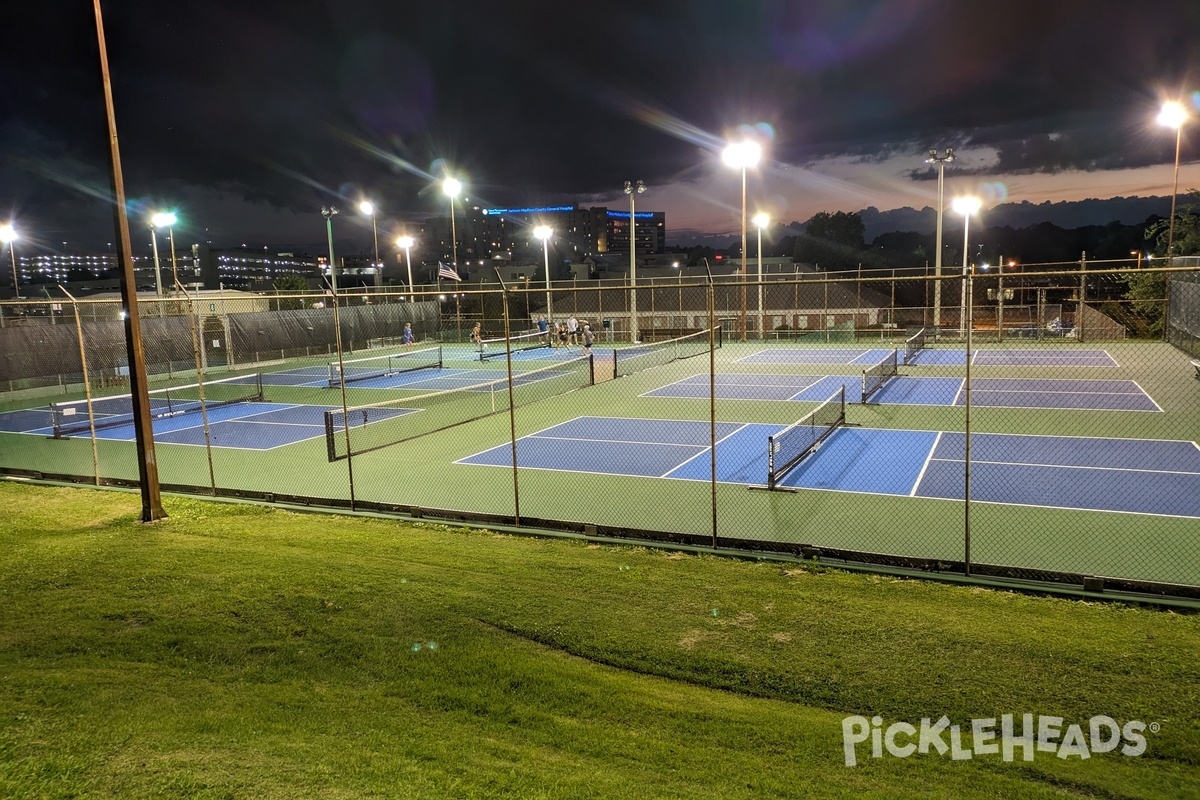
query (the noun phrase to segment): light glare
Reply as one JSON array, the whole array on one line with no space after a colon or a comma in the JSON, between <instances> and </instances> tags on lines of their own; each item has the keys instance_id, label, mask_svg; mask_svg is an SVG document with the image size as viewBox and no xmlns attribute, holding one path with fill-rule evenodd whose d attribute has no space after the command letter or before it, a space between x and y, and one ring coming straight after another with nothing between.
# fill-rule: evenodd
<instances>
[{"instance_id":1,"label":"light glare","mask_svg":"<svg viewBox=\"0 0 1200 800\"><path fill-rule=\"evenodd\" d=\"M722 159L728 165L735 168L748 168L757 165L761 157L761 148L759 144L751 140L728 144L723 152Z\"/></svg>"},{"instance_id":2,"label":"light glare","mask_svg":"<svg viewBox=\"0 0 1200 800\"><path fill-rule=\"evenodd\" d=\"M1188 118L1187 112L1183 105L1174 101L1164 103L1157 117L1158 123L1170 128L1177 129L1181 127Z\"/></svg>"},{"instance_id":3,"label":"light glare","mask_svg":"<svg viewBox=\"0 0 1200 800\"><path fill-rule=\"evenodd\" d=\"M975 214L981 209L981 202L979 198L971 196L955 198L952 202L952 207L955 212L968 216Z\"/></svg>"}]
</instances>

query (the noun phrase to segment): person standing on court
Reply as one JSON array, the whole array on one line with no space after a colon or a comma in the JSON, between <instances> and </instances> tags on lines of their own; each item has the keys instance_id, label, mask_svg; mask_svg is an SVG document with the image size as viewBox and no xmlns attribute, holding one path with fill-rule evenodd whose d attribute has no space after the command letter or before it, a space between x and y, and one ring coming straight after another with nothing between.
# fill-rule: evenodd
<instances>
[{"instance_id":1,"label":"person standing on court","mask_svg":"<svg viewBox=\"0 0 1200 800\"><path fill-rule=\"evenodd\" d=\"M402 342L406 348L411 348L414 342L414 335L411 327L411 323L405 323L405 324L402 334Z\"/></svg>"},{"instance_id":2,"label":"person standing on court","mask_svg":"<svg viewBox=\"0 0 1200 800\"><path fill-rule=\"evenodd\" d=\"M582 327L582 353L586 354L590 354L592 345L594 342L594 335L589 325L586 321Z\"/></svg>"},{"instance_id":3,"label":"person standing on court","mask_svg":"<svg viewBox=\"0 0 1200 800\"><path fill-rule=\"evenodd\" d=\"M537 324L539 332L546 340L546 346L551 348L552 344L549 335L549 326L545 316L543 315L539 317Z\"/></svg>"},{"instance_id":4,"label":"person standing on court","mask_svg":"<svg viewBox=\"0 0 1200 800\"><path fill-rule=\"evenodd\" d=\"M566 330L567 330L568 344L577 344L578 322L574 315L571 315L568 320Z\"/></svg>"},{"instance_id":5,"label":"person standing on court","mask_svg":"<svg viewBox=\"0 0 1200 800\"><path fill-rule=\"evenodd\" d=\"M474 326L470 334L470 341L477 345L482 345L481 330L481 323L477 322Z\"/></svg>"}]
</instances>

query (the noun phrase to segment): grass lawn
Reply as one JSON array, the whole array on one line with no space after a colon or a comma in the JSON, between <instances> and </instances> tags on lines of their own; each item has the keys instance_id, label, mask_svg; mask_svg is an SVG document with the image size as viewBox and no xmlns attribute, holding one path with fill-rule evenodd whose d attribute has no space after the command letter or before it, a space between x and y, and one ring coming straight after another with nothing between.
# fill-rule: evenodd
<instances>
[{"instance_id":1,"label":"grass lawn","mask_svg":"<svg viewBox=\"0 0 1200 800\"><path fill-rule=\"evenodd\" d=\"M1200 617L822 570L357 518L319 515L167 497L168 520L142 525L137 494L0 483L0 797L407 798L1105 797L1199 797L1200 780ZM1145 754L1037 752L1031 762L981 752L965 761L931 752L872 758L870 740L856 746L857 767L844 764L843 718L880 715L883 725L948 717L971 747L970 720L1006 715L1062 716L1064 729L1099 715L1147 724Z\"/></svg>"}]
</instances>

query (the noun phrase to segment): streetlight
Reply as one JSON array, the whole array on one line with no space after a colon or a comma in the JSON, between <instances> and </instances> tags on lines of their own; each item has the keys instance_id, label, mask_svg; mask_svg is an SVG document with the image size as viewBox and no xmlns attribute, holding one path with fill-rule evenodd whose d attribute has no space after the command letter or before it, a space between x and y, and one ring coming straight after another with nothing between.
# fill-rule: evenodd
<instances>
[{"instance_id":1,"label":"streetlight","mask_svg":"<svg viewBox=\"0 0 1200 800\"><path fill-rule=\"evenodd\" d=\"M375 208L371 202L365 200L359 203L359 212L370 217L372 221L373 236L374 242L374 283L377 288L382 287L382 265L379 260L378 238Z\"/></svg>"},{"instance_id":2,"label":"streetlight","mask_svg":"<svg viewBox=\"0 0 1200 800\"><path fill-rule=\"evenodd\" d=\"M966 318L968 306L968 283L970 276L968 263L969 253L969 246L968 241L970 216L978 212L981 206L981 202L977 197L956 197L951 205L954 211L963 215L964 219L963 281L962 288L962 297L960 309L960 335L970 336L971 327L969 322ZM968 353L968 363L970 358Z\"/></svg>"},{"instance_id":3,"label":"streetlight","mask_svg":"<svg viewBox=\"0 0 1200 800\"><path fill-rule=\"evenodd\" d=\"M758 213L752 218L757 230L757 258L758 288L758 310L760 339L765 340L766 336L764 322L763 289L762 280L762 230L769 225L770 219L766 213Z\"/></svg>"},{"instance_id":4,"label":"streetlight","mask_svg":"<svg viewBox=\"0 0 1200 800\"><path fill-rule=\"evenodd\" d=\"M18 238L18 236L12 223L7 223L0 226L0 242L8 245L10 252L10 261L12 270L15 299L20 299L18 276L13 242Z\"/></svg>"},{"instance_id":5,"label":"streetlight","mask_svg":"<svg viewBox=\"0 0 1200 800\"><path fill-rule=\"evenodd\" d=\"M629 230L630 242L630 278L631 282L629 307L630 311L630 341L635 343L639 340L638 331L636 296L636 257L635 214L635 195L643 193L646 189L643 181L639 180L635 184L627 180L624 185L624 192L629 196L630 208Z\"/></svg>"},{"instance_id":6,"label":"streetlight","mask_svg":"<svg viewBox=\"0 0 1200 800\"><path fill-rule=\"evenodd\" d=\"M933 322L935 329L940 327L942 283L940 279L942 272L942 241L944 202L944 165L955 158L953 148L947 148L944 155L939 155L936 149L929 150L930 156L925 163L936 163L938 171L938 194L936 218L934 303Z\"/></svg>"},{"instance_id":7,"label":"streetlight","mask_svg":"<svg viewBox=\"0 0 1200 800\"><path fill-rule=\"evenodd\" d=\"M168 227L169 237L171 252L171 258L173 282L173 287L178 283L176 255L173 237L173 227L177 220L176 214L172 212L159 212L152 215L151 219L152 227L152 238L155 261L156 278L158 293L161 297L162 293L156 238L156 229L160 227Z\"/></svg>"},{"instance_id":8,"label":"streetlight","mask_svg":"<svg viewBox=\"0 0 1200 800\"><path fill-rule=\"evenodd\" d=\"M411 248L414 243L413 237L406 235L396 238L396 245L405 251L407 267L410 301L415 300L412 296L414 292L411 264Z\"/></svg>"},{"instance_id":9,"label":"streetlight","mask_svg":"<svg viewBox=\"0 0 1200 800\"><path fill-rule=\"evenodd\" d=\"M551 283L548 256L548 240L552 234L552 229L546 225L540 225L535 228L533 232L536 237L542 240L543 245L545 273L547 320L548 325L553 320L552 311Z\"/></svg>"},{"instance_id":10,"label":"streetlight","mask_svg":"<svg viewBox=\"0 0 1200 800\"><path fill-rule=\"evenodd\" d=\"M444 194L448 196L450 200L450 214L452 241L452 261L455 269L457 270L457 246L455 222L455 199L460 192L462 187L461 182L451 177L447 177L443 182L442 186Z\"/></svg>"},{"instance_id":11,"label":"streetlight","mask_svg":"<svg viewBox=\"0 0 1200 800\"><path fill-rule=\"evenodd\" d=\"M1167 127L1174 128L1176 132L1176 147L1174 165L1174 179L1167 249L1168 265L1172 254L1178 184L1182 127L1188 119L1188 114L1183 105L1177 102L1167 102L1163 105L1157 118L1158 122Z\"/></svg>"},{"instance_id":12,"label":"streetlight","mask_svg":"<svg viewBox=\"0 0 1200 800\"><path fill-rule=\"evenodd\" d=\"M746 271L747 267L746 250L747 227L746 212L746 168L756 166L761 157L761 148L758 143L750 140L744 140L741 142L729 144L723 151L723 160L727 165L741 170L742 184L741 225L741 263L742 297L741 341L745 341L747 337L746 302Z\"/></svg>"},{"instance_id":13,"label":"streetlight","mask_svg":"<svg viewBox=\"0 0 1200 800\"><path fill-rule=\"evenodd\" d=\"M331 290L336 296L337 288L334 249L334 245L332 231L332 217L340 212L333 206L323 206L320 211L327 223L327 233L329 260L330 280Z\"/></svg>"}]
</instances>

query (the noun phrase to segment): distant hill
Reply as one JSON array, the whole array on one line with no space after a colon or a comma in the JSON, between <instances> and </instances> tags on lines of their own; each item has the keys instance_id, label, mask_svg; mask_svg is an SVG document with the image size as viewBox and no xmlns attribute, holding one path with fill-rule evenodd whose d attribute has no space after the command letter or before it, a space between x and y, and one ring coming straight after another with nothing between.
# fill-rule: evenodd
<instances>
[{"instance_id":1,"label":"distant hill","mask_svg":"<svg viewBox=\"0 0 1200 800\"><path fill-rule=\"evenodd\" d=\"M1130 225L1144 222L1151 217L1167 217L1170 210L1170 197L1119 197L1108 199L1088 199L1080 201L1036 204L1025 201L1017 203L1004 203L986 211L981 220L986 227L1009 227L1020 229L1047 222L1065 229L1072 229L1093 225L1105 225L1114 222ZM867 243L883 233L904 232L933 233L936 228L936 211L931 207L916 209L909 207L886 210L869 207L858 212L863 221ZM737 239L726 235L710 235L689 231L681 233L678 239L672 238L669 244L686 246L705 245L720 249L732 245ZM788 230L797 233L807 224L806 220Z\"/></svg>"}]
</instances>

